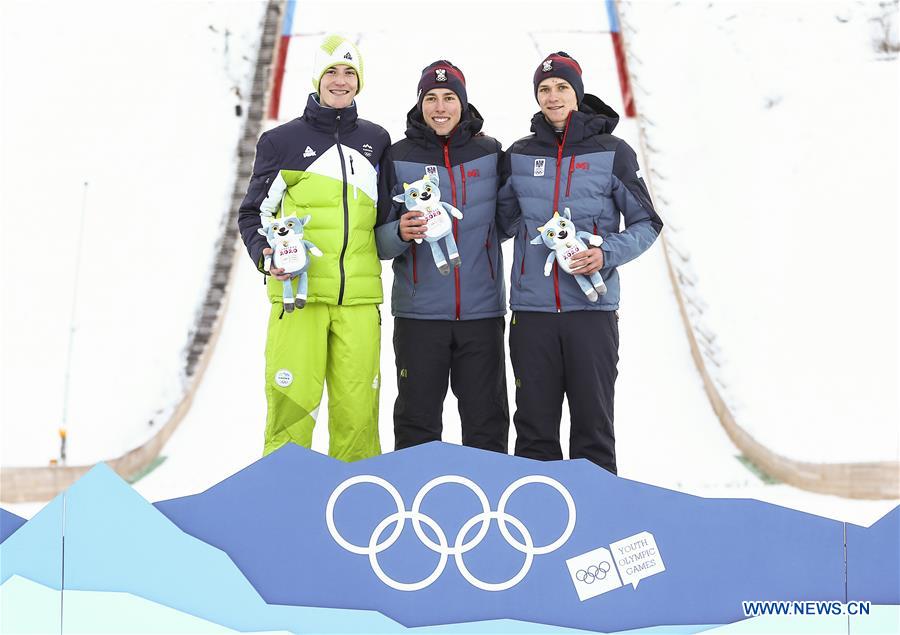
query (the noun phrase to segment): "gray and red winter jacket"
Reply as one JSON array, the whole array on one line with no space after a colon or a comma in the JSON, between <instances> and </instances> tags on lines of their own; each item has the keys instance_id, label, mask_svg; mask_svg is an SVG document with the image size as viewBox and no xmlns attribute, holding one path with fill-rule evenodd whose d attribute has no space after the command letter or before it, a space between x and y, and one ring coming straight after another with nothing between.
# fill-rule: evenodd
<instances>
[{"instance_id":1,"label":"gray and red winter jacket","mask_svg":"<svg viewBox=\"0 0 900 635\"><path fill-rule=\"evenodd\" d=\"M498 220L515 232L514 253L511 277L511 309L521 311L557 312L581 310L616 310L619 305L620 289L617 267L639 256L655 241L663 225L654 208L640 172L635 153L627 143L611 134L619 119L617 113L595 96L586 94L578 111L572 113L562 134L555 132L539 111L532 119L532 134L514 143L505 153L502 168L503 176L498 202ZM531 245L529 241L540 233L536 229L567 206L577 230L601 235L604 263L601 274L609 291L595 303L589 302L572 275L559 271L556 262L549 277L543 271L548 252L544 245Z\"/></svg>"},{"instance_id":2,"label":"gray and red winter jacket","mask_svg":"<svg viewBox=\"0 0 900 635\"><path fill-rule=\"evenodd\" d=\"M439 137L424 121L416 107L408 112L406 138L388 148L380 178L379 217L386 218L385 223L376 229L376 241L380 259L393 259L392 314L397 317L434 320L468 320L503 316L506 310L506 299L503 275L503 261L499 243L513 234L498 228L495 221L501 147L498 141L480 132L484 120L470 103L459 124L448 138ZM403 192L403 185L423 178L427 170L437 171L442 201L453 205L463 213L463 220L453 219L453 231L462 263L447 275L440 274L434 262L430 246L426 243L404 242L399 235L399 218L407 210L402 203L393 202L392 196ZM440 245L446 255L446 245L441 239Z\"/></svg>"}]
</instances>

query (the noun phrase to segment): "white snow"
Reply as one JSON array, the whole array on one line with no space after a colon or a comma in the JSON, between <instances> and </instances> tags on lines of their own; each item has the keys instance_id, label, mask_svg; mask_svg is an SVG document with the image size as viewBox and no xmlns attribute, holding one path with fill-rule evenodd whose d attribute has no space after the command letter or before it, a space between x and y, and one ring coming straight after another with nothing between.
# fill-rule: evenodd
<instances>
[{"instance_id":1,"label":"white snow","mask_svg":"<svg viewBox=\"0 0 900 635\"><path fill-rule=\"evenodd\" d=\"M182 353L208 278L215 236L230 199L236 164L235 150L243 121L234 115L236 87L245 94L257 44L263 5L256 3L2 3L2 189L3 193L2 310L2 461L4 465L45 465L58 455L78 231L84 183L89 182L75 319L67 429L68 464L90 463L121 454L153 435L182 393Z\"/></svg>"},{"instance_id":2,"label":"white snow","mask_svg":"<svg viewBox=\"0 0 900 635\"><path fill-rule=\"evenodd\" d=\"M648 127L662 215L691 259L704 321L717 336L730 398L741 405L738 420L776 450L808 461L897 459L897 374L896 194L889 191L897 171L897 85L885 75L897 62L875 61L868 38L867 7L850 1L835 5L847 24L813 5L674 3L633 3L626 6L627 36L643 62L632 67L648 94L638 91L639 107L656 124ZM137 88L122 77L103 93L106 58L67 56L74 68L88 68L90 90L71 80L64 115L95 119L116 134L80 138L52 116L39 116L59 94L34 71L3 65L3 190L20 208L36 197L18 188L50 154L29 139L53 139L67 165L57 202L67 210L58 223L75 228L82 180L91 181L74 370L70 457L115 455L142 441L148 416L172 403L180 392L179 357L199 297L214 232L231 188L238 124L222 66L221 29L232 26L232 54L253 49L261 3L157 4L132 20L141 41L160 41L164 24L169 51L177 51L179 73L187 62L207 66L173 87L171 58L116 43L121 66L146 65ZM296 13L280 119L299 116L310 88L311 52L325 32L338 31L358 39L366 61L365 86L358 100L361 116L384 125L395 140L401 138L421 67L446 56L466 72L469 99L486 119L485 131L508 145L527 133L535 105L531 83L532 70L546 53L565 49L583 64L585 86L623 113L605 10L601 2L555 2L550 16L545 2L463 2L441 15L440 30L432 38L409 32L409 18L422 12L419 2L355 3L300 2ZM867 525L894 506L897 501L850 501L762 483L741 464L709 405L690 356L659 244L622 270L621 344L616 416L621 476L705 496L752 497ZM199 493L255 460L261 455L264 419L263 358L267 302L261 280L240 246L231 296L217 349L188 416L164 450L167 461L135 486L149 500ZM27 246L5 241L3 295L24 300L3 308L3 464L42 464L55 455L69 306L44 309L48 284L30 280ZM126 301L123 288L110 291L109 254L97 253L117 236L102 225L111 218L140 224L141 245L152 242L156 251L134 262L153 289L142 303ZM385 452L393 446L391 415L395 386L388 303L383 306L381 434ZM790 72L774 73L781 27L798 53ZM166 208L189 209L196 226L163 224L155 213L165 192ZM63 33L72 21L12 7L20 23L52 22ZM453 394L445 402L445 441L461 441ZM4 25L4 57L35 48ZM144 130L146 153L131 156L130 128ZM71 39L94 42L104 27L88 22ZM616 133L638 148L636 122L623 120ZM72 281L66 269L52 280L64 298L71 298ZM324 403L313 447L327 448ZM4 214L4 232L20 231L19 215ZM185 240L184 255L171 244L175 232L202 238ZM68 241L58 240L61 262L74 262ZM11 505L11 511L30 516L38 507ZM875 95L856 118L860 94ZM390 263L384 263L386 302L390 291ZM144 99L121 99L128 86ZM220 35L202 29L215 20ZM9 85L23 103L11 101Z\"/></svg>"},{"instance_id":3,"label":"white snow","mask_svg":"<svg viewBox=\"0 0 900 635\"><path fill-rule=\"evenodd\" d=\"M690 250L702 297L709 305L702 315L718 336L729 393L739 401L738 421L764 445L794 459L819 462L897 460L900 429L898 358L898 141L900 61L879 56L872 44L872 18L885 11L877 2L765 3L701 2L626 2L623 8L626 38L637 57L629 60L640 87L636 92L642 112L653 122L647 126L658 190L669 203L662 212L681 228L676 239ZM897 6L892 7L896 41Z\"/></svg>"}]
</instances>

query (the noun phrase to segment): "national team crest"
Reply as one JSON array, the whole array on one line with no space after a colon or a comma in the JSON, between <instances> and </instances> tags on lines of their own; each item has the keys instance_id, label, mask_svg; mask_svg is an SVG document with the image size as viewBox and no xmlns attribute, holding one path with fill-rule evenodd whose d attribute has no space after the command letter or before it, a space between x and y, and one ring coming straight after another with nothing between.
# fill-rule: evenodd
<instances>
[{"instance_id":1,"label":"national team crest","mask_svg":"<svg viewBox=\"0 0 900 635\"><path fill-rule=\"evenodd\" d=\"M552 60L548 59L543 62L542 68L543 72L548 72L552 70Z\"/></svg>"},{"instance_id":2,"label":"national team crest","mask_svg":"<svg viewBox=\"0 0 900 635\"><path fill-rule=\"evenodd\" d=\"M447 73L446 69L442 68L437 68L439 69L435 69L435 81L442 82L446 82L447 78L446 73Z\"/></svg>"}]
</instances>

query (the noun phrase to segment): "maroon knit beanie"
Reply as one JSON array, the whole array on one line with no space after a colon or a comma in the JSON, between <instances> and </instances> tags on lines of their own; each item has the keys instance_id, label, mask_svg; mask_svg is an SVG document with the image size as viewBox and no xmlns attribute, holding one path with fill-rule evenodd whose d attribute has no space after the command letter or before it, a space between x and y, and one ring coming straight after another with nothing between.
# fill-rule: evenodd
<instances>
[{"instance_id":1,"label":"maroon knit beanie","mask_svg":"<svg viewBox=\"0 0 900 635\"><path fill-rule=\"evenodd\" d=\"M568 82L575 90L578 104L580 104L584 96L584 88L582 78L582 71L579 63L565 52L559 51L548 56L538 65L533 78L535 99L537 99L538 85L547 78L559 78Z\"/></svg>"},{"instance_id":2,"label":"maroon knit beanie","mask_svg":"<svg viewBox=\"0 0 900 635\"><path fill-rule=\"evenodd\" d=\"M427 66L423 71L417 87L417 107L421 111L423 98L428 91L437 88L443 88L453 91L461 101L461 110L466 111L468 104L467 99L465 77L460 69L447 60L439 60Z\"/></svg>"}]
</instances>

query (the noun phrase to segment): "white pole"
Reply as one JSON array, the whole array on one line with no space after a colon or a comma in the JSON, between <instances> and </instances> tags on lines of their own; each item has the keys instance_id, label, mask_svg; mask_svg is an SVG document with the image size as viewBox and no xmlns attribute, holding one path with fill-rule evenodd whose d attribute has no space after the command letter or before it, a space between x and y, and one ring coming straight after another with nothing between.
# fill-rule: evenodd
<instances>
[{"instance_id":1,"label":"white pole","mask_svg":"<svg viewBox=\"0 0 900 635\"><path fill-rule=\"evenodd\" d=\"M84 223L86 214L86 204L88 188L88 183L86 180L83 185L83 192L80 222L76 248L75 276L74 280L67 355L65 376L62 421L61 428L59 432L61 440L60 460L65 464L65 443L67 434L68 416L68 407L71 367L73 343L76 326L77 291L78 291Z\"/></svg>"}]
</instances>

